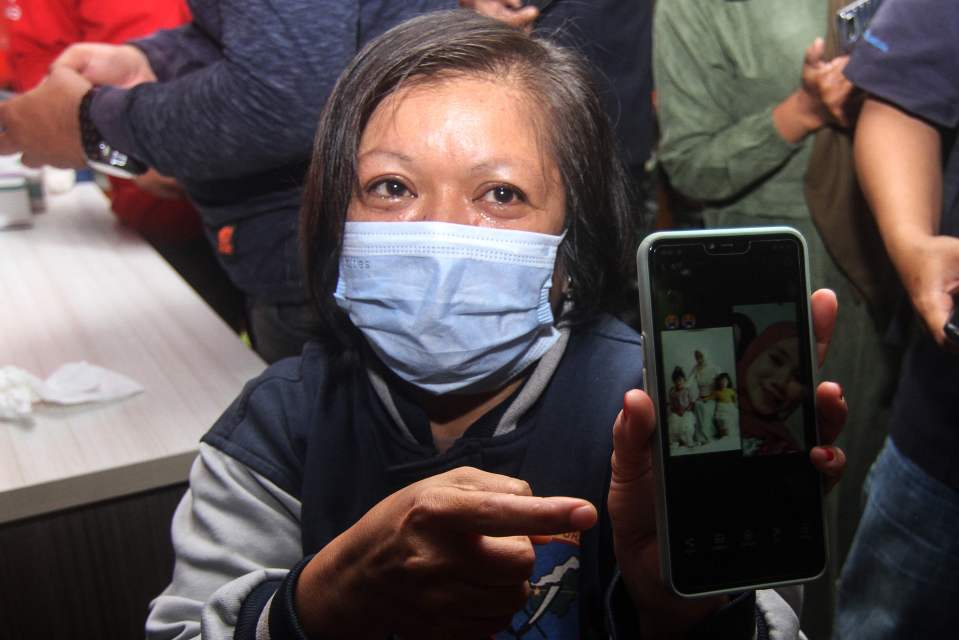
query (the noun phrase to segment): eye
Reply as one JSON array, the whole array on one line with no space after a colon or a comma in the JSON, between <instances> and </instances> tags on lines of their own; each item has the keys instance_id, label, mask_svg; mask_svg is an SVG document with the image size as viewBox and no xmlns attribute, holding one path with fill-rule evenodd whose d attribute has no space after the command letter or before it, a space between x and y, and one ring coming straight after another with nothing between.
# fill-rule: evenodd
<instances>
[{"instance_id":1,"label":"eye","mask_svg":"<svg viewBox=\"0 0 959 640\"><path fill-rule=\"evenodd\" d=\"M367 192L375 196L386 199L396 199L414 196L404 183L396 179L383 179L372 184L367 188Z\"/></svg>"},{"instance_id":2,"label":"eye","mask_svg":"<svg viewBox=\"0 0 959 640\"><path fill-rule=\"evenodd\" d=\"M485 201L495 203L501 205L508 205L526 201L526 197L519 189L506 185L497 185L483 194L482 199Z\"/></svg>"}]
</instances>

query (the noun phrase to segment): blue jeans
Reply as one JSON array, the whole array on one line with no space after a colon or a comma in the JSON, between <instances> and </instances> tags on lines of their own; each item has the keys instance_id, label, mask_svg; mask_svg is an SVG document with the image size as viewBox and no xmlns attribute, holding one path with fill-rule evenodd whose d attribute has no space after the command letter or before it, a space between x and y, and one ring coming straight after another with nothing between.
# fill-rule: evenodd
<instances>
[{"instance_id":1,"label":"blue jeans","mask_svg":"<svg viewBox=\"0 0 959 640\"><path fill-rule=\"evenodd\" d=\"M864 489L868 495L866 507L852 548L841 574L834 638L845 640L859 638L873 640L908 638L936 638L959 637L959 492L931 477L902 454L890 439L871 470Z\"/></svg>"}]
</instances>

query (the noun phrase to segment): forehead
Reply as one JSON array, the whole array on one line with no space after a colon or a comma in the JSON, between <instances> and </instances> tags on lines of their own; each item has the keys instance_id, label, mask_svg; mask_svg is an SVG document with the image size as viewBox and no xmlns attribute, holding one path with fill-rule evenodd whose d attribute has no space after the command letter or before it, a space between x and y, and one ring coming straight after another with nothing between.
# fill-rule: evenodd
<instances>
[{"instance_id":1,"label":"forehead","mask_svg":"<svg viewBox=\"0 0 959 640\"><path fill-rule=\"evenodd\" d=\"M444 135L463 139L471 137L483 139L488 143L507 143L517 152L539 154L547 149L543 112L535 107L537 100L528 87L513 74L506 72L500 75L488 74L460 74L426 78L414 77L381 101L372 114L361 136L360 151L375 144L400 138L407 143L422 143L441 142Z\"/></svg>"}]
</instances>

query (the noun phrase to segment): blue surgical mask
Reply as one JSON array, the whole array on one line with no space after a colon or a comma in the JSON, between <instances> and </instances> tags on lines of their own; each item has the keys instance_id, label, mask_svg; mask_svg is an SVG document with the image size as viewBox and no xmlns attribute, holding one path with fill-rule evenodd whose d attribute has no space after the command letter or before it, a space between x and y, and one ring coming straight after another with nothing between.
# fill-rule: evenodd
<instances>
[{"instance_id":1,"label":"blue surgical mask","mask_svg":"<svg viewBox=\"0 0 959 640\"><path fill-rule=\"evenodd\" d=\"M335 299L386 366L407 382L434 394L475 393L498 389L542 356L558 339L549 299L556 253L563 236L435 222L346 222Z\"/></svg>"}]
</instances>

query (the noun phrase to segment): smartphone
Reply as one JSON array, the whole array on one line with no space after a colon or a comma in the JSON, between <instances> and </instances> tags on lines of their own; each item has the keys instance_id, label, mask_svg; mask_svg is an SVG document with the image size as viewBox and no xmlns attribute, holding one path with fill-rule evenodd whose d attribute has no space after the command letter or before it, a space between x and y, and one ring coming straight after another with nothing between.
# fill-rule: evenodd
<instances>
[{"instance_id":1,"label":"smartphone","mask_svg":"<svg viewBox=\"0 0 959 640\"><path fill-rule=\"evenodd\" d=\"M657 485L657 520L662 577L678 595L691 597L782 585L815 579L825 570L826 551L821 477L811 463L808 450L819 443L815 404L816 367L812 329L806 243L800 233L788 226L653 233L643 241L637 253L646 389L656 406L658 427L655 432L654 467Z\"/></svg>"},{"instance_id":2,"label":"smartphone","mask_svg":"<svg viewBox=\"0 0 959 640\"><path fill-rule=\"evenodd\" d=\"M837 12L835 17L839 46L843 53L849 53L854 45L865 33L873 17L881 4L881 0L856 0L840 8Z\"/></svg>"}]
</instances>

